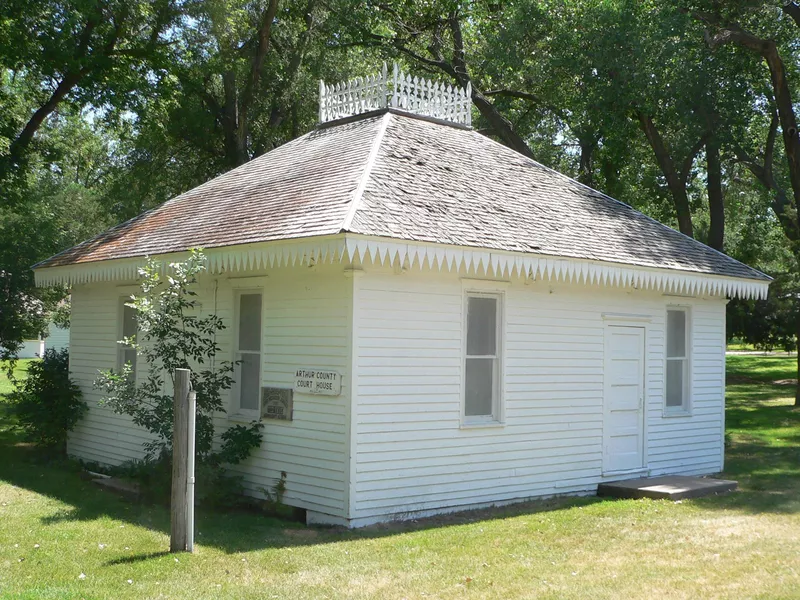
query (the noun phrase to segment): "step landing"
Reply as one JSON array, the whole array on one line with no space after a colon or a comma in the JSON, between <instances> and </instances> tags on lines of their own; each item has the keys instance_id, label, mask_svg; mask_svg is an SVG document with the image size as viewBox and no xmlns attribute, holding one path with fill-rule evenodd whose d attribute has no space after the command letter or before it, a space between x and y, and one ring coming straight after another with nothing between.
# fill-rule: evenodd
<instances>
[{"instance_id":1,"label":"step landing","mask_svg":"<svg viewBox=\"0 0 800 600\"><path fill-rule=\"evenodd\" d=\"M603 483L598 485L597 496L621 498L644 498L676 500L700 497L719 493L723 493L735 490L738 485L736 481L690 476L661 476Z\"/></svg>"}]
</instances>

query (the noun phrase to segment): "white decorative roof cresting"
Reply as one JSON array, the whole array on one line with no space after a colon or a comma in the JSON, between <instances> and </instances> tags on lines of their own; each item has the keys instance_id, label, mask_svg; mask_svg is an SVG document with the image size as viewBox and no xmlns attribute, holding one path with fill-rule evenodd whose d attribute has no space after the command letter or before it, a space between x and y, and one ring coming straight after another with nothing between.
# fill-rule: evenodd
<instances>
[{"instance_id":1,"label":"white decorative roof cresting","mask_svg":"<svg viewBox=\"0 0 800 600\"><path fill-rule=\"evenodd\" d=\"M471 127L471 83L467 84L465 89L403 73L394 62L392 76L389 76L385 62L381 73L327 86L324 81L320 81L319 122L323 123L382 109L392 108L447 121Z\"/></svg>"}]
</instances>

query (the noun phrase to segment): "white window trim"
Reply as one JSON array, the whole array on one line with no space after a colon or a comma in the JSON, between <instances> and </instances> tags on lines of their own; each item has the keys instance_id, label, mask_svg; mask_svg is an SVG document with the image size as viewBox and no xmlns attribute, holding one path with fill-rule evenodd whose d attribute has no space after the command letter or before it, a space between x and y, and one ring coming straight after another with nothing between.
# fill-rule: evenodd
<instances>
[{"instance_id":1,"label":"white window trim","mask_svg":"<svg viewBox=\"0 0 800 600\"><path fill-rule=\"evenodd\" d=\"M130 294L117 297L117 333L115 341L117 348L116 369L120 374L125 363L125 351L131 347L118 342L124 338L124 326L125 304L132 301ZM136 379L138 370L138 351L137 354L137 364L133 372L134 380ZM137 326L137 335L138 333L138 324Z\"/></svg>"},{"instance_id":2,"label":"white window trim","mask_svg":"<svg viewBox=\"0 0 800 600\"><path fill-rule=\"evenodd\" d=\"M664 315L664 349L663 372L663 417L687 417L692 415L692 345L692 316L691 305L667 305ZM685 357L678 359L669 359L668 354L668 325L667 316L669 311L682 311L685 315ZM684 362L685 368L683 380L683 404L679 406L667 406L667 365L670 360L680 360Z\"/></svg>"},{"instance_id":3,"label":"white window trim","mask_svg":"<svg viewBox=\"0 0 800 600\"><path fill-rule=\"evenodd\" d=\"M460 385L460 429L475 429L487 427L503 427L505 423L505 361L506 349L505 345L506 319L506 296L505 289L507 285L497 281L485 281L465 280L462 289L462 337ZM469 297L488 297L497 299L498 318L496 320L496 341L497 381L495 382L492 415L482 416L466 416L466 388L465 384L467 352L468 304Z\"/></svg>"},{"instance_id":4,"label":"white window trim","mask_svg":"<svg viewBox=\"0 0 800 600\"><path fill-rule=\"evenodd\" d=\"M233 297L233 330L232 360L236 362L240 354L257 354L261 357L259 361L259 406L261 401L261 390L263 382L263 347L264 315L265 309L263 288L255 288L235 287ZM261 298L261 329L260 334L261 348L260 352L239 350L239 326L240 301L241 295L259 294ZM231 401L228 416L230 421L247 422L255 420L261 420L261 410L242 409L240 405L240 386L238 378L231 388ZM234 378L237 378L238 364L234 369Z\"/></svg>"}]
</instances>

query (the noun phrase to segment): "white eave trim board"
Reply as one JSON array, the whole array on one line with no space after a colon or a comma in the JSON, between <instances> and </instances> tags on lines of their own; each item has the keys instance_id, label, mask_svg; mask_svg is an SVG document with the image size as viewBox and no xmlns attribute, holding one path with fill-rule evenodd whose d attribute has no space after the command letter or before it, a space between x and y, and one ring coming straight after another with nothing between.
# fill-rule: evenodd
<instances>
[{"instance_id":1,"label":"white eave trim board","mask_svg":"<svg viewBox=\"0 0 800 600\"><path fill-rule=\"evenodd\" d=\"M410 267L459 272L463 270L486 276L490 274L505 279L514 276L556 282L571 282L615 287L645 289L670 294L720 296L766 299L769 282L670 269L663 269L579 259L387 239L348 234L327 236L207 249L208 268L211 273L219 273L332 262L368 262L378 265L397 264ZM35 270L36 284L42 286L60 284L70 285L115 280L135 280L140 267L145 264L145 257L139 257L39 269ZM182 252L158 256L163 268L171 262L179 261L189 254Z\"/></svg>"}]
</instances>

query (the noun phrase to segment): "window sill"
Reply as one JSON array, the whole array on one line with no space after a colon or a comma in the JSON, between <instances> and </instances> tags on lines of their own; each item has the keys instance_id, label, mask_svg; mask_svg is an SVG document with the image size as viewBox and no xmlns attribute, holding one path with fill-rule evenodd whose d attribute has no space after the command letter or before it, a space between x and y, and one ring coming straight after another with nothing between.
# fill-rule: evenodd
<instances>
[{"instance_id":1,"label":"window sill","mask_svg":"<svg viewBox=\"0 0 800 600\"><path fill-rule=\"evenodd\" d=\"M228 421L243 424L248 424L254 421L260 421L262 420L259 415L255 413L252 414L234 413L232 414L228 414Z\"/></svg>"},{"instance_id":2,"label":"window sill","mask_svg":"<svg viewBox=\"0 0 800 600\"><path fill-rule=\"evenodd\" d=\"M664 418L672 418L691 417L692 413L688 410L681 408L672 408L670 409L664 409L662 416Z\"/></svg>"},{"instance_id":3,"label":"window sill","mask_svg":"<svg viewBox=\"0 0 800 600\"><path fill-rule=\"evenodd\" d=\"M463 430L480 429L493 429L501 428L505 427L505 422L495 421L468 421L466 422L461 422L460 426L459 428Z\"/></svg>"}]
</instances>

